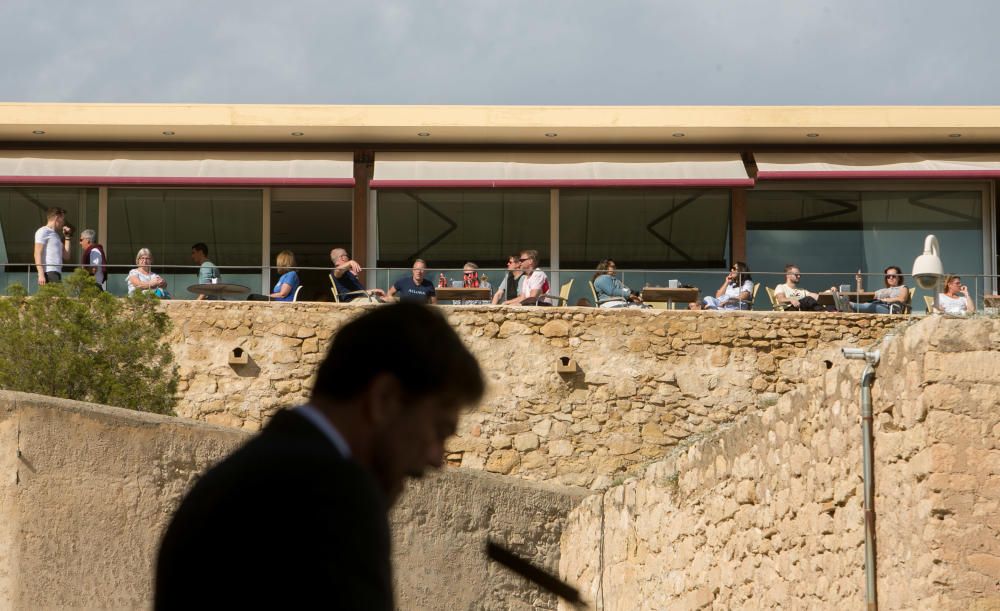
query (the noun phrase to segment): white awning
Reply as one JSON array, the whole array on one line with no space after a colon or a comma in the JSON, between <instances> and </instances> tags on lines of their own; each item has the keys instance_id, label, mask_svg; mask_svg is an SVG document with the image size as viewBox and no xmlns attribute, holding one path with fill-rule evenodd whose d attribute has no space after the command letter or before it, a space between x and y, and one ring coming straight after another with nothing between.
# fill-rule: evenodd
<instances>
[{"instance_id":1,"label":"white awning","mask_svg":"<svg viewBox=\"0 0 1000 611\"><path fill-rule=\"evenodd\" d=\"M985 179L1000 177L1000 154L975 153L971 154L866 153L760 153L755 155L758 169L757 180L820 180L843 179Z\"/></svg>"},{"instance_id":2,"label":"white awning","mask_svg":"<svg viewBox=\"0 0 1000 611\"><path fill-rule=\"evenodd\" d=\"M733 187L752 186L753 182L748 176L740 155L735 153L471 153L384 153L375 154L374 177L370 184L372 188L552 188L597 187Z\"/></svg>"},{"instance_id":3,"label":"white awning","mask_svg":"<svg viewBox=\"0 0 1000 611\"><path fill-rule=\"evenodd\" d=\"M353 187L354 183L353 153L254 152L184 151L63 151L22 151L0 151L0 184L26 184L119 185L123 184L164 185L275 186Z\"/></svg>"}]
</instances>

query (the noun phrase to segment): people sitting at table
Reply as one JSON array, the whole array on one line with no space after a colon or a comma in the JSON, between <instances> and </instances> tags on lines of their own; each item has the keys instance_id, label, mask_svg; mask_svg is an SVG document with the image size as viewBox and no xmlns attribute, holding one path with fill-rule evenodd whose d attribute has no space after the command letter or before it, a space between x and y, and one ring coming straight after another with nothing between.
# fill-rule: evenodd
<instances>
[{"instance_id":1,"label":"people sitting at table","mask_svg":"<svg viewBox=\"0 0 1000 611\"><path fill-rule=\"evenodd\" d=\"M802 311L823 311L828 310L818 303L819 294L811 292L798 286L801 275L799 268L793 264L785 265L785 283L777 285L774 290L775 298L779 304L787 304L786 309Z\"/></svg>"},{"instance_id":2,"label":"people sitting at table","mask_svg":"<svg viewBox=\"0 0 1000 611\"><path fill-rule=\"evenodd\" d=\"M199 284L208 284L220 281L220 275L218 267L208 259L208 246L202 242L194 244L191 248L191 256L192 260L195 264L200 266L198 274L199 278ZM201 294L196 298L199 300L210 300L221 299L217 296L212 296Z\"/></svg>"},{"instance_id":3,"label":"people sitting at table","mask_svg":"<svg viewBox=\"0 0 1000 611\"><path fill-rule=\"evenodd\" d=\"M360 298L368 302L371 296L380 301L385 296L385 292L377 288L367 290L358 277L362 270L361 265L350 257L347 251L342 248L335 248L330 251L330 256L333 266L331 273L339 302L346 303Z\"/></svg>"},{"instance_id":4,"label":"people sitting at table","mask_svg":"<svg viewBox=\"0 0 1000 611\"><path fill-rule=\"evenodd\" d=\"M839 301L845 305L845 310L849 312L880 314L902 313L909 302L909 291L903 281L903 275L900 267L892 265L884 268L884 288L876 289L873 301L866 303L855 303L841 295ZM863 292L863 275L857 274L856 279L858 293Z\"/></svg>"},{"instance_id":5,"label":"people sitting at table","mask_svg":"<svg viewBox=\"0 0 1000 611\"><path fill-rule=\"evenodd\" d=\"M959 276L951 275L947 275L945 281L945 292L938 294L937 299L936 310L944 313L958 315L964 315L975 311L975 305L973 300L969 293L968 287L962 283Z\"/></svg>"},{"instance_id":6,"label":"people sitting at table","mask_svg":"<svg viewBox=\"0 0 1000 611\"><path fill-rule=\"evenodd\" d=\"M520 283L524 281L525 277L520 270L519 255L515 254L508 257L506 266L507 272L492 299L492 304L500 304L505 302L509 296L518 296Z\"/></svg>"},{"instance_id":7,"label":"people sitting at table","mask_svg":"<svg viewBox=\"0 0 1000 611\"><path fill-rule=\"evenodd\" d=\"M437 304L436 290L433 283L425 278L427 266L425 261L421 259L415 259L411 269L411 275L400 278L391 286L385 296L386 300L426 304Z\"/></svg>"},{"instance_id":8,"label":"people sitting at table","mask_svg":"<svg viewBox=\"0 0 1000 611\"><path fill-rule=\"evenodd\" d=\"M526 279L520 284L518 296L505 300L504 305L533 305L546 306L551 305L551 301L543 296L549 293L550 285L546 274L538 268L538 250L529 249L521 251L519 258L520 270Z\"/></svg>"},{"instance_id":9,"label":"people sitting at table","mask_svg":"<svg viewBox=\"0 0 1000 611\"><path fill-rule=\"evenodd\" d=\"M151 266L153 259L151 252L148 248L141 248L137 253L135 260L137 267L129 271L126 281L128 288L128 295L132 296L137 290L163 298L171 298L166 290L167 282L157 274L151 271Z\"/></svg>"},{"instance_id":10,"label":"people sitting at table","mask_svg":"<svg viewBox=\"0 0 1000 611\"><path fill-rule=\"evenodd\" d=\"M273 288L271 293L267 295L251 294L246 299L251 301L277 301L290 302L295 300L295 294L300 285L300 281L296 269L296 261L293 251L285 250L279 253L276 258L276 269L280 276Z\"/></svg>"},{"instance_id":11,"label":"people sitting at table","mask_svg":"<svg viewBox=\"0 0 1000 611\"><path fill-rule=\"evenodd\" d=\"M613 259L604 259L599 262L592 280L597 300L597 306L601 308L645 307L639 294L635 293L616 276L617 265Z\"/></svg>"},{"instance_id":12,"label":"people sitting at table","mask_svg":"<svg viewBox=\"0 0 1000 611\"><path fill-rule=\"evenodd\" d=\"M747 264L741 261L737 261L732 265L728 274L714 296L705 296L701 305L704 309L721 310L750 310L750 301L753 291L753 281Z\"/></svg>"},{"instance_id":13,"label":"people sitting at table","mask_svg":"<svg viewBox=\"0 0 1000 611\"><path fill-rule=\"evenodd\" d=\"M469 261L463 267L463 288L477 288L491 290L492 288L485 273L481 275L479 273L479 267L476 263ZM487 305L491 303L489 300L464 299L459 301L459 305Z\"/></svg>"}]
</instances>

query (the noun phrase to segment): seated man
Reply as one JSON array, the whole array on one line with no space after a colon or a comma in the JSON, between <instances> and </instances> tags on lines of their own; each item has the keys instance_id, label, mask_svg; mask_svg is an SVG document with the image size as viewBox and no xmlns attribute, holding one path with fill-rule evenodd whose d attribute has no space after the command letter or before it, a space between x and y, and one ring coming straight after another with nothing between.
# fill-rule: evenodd
<instances>
[{"instance_id":1,"label":"seated man","mask_svg":"<svg viewBox=\"0 0 1000 611\"><path fill-rule=\"evenodd\" d=\"M199 266L199 284L211 284L214 279L217 283L220 279L220 274L217 266L208 259L208 246L204 243L200 242L193 245L191 249L191 257L193 262ZM197 298L198 300L215 299L221 299L216 296L208 296L204 294L200 294Z\"/></svg>"},{"instance_id":2,"label":"seated man","mask_svg":"<svg viewBox=\"0 0 1000 611\"><path fill-rule=\"evenodd\" d=\"M357 276L363 268L357 262L350 258L346 250L341 248L336 248L331 251L330 256L334 267L331 273L338 297L339 302L349 302L358 298L368 299L364 292L374 296L379 302L385 294L381 289L375 289L367 290Z\"/></svg>"},{"instance_id":3,"label":"seated man","mask_svg":"<svg viewBox=\"0 0 1000 611\"><path fill-rule=\"evenodd\" d=\"M549 283L546 274L538 268L538 250L525 250L520 253L519 261L524 281L520 284L518 296L505 300L504 305L551 305L549 299L545 297L549 290Z\"/></svg>"},{"instance_id":4,"label":"seated man","mask_svg":"<svg viewBox=\"0 0 1000 611\"><path fill-rule=\"evenodd\" d=\"M517 296L519 288L525 277L520 270L519 255L512 255L508 258L507 265L507 272L492 299L492 304L500 304L505 302L510 298Z\"/></svg>"},{"instance_id":5,"label":"seated man","mask_svg":"<svg viewBox=\"0 0 1000 611\"><path fill-rule=\"evenodd\" d=\"M412 267L411 276L398 279L390 288L386 296L387 300L425 304L436 304L437 300L435 286L425 278L426 272L426 262L421 259L416 259Z\"/></svg>"},{"instance_id":6,"label":"seated man","mask_svg":"<svg viewBox=\"0 0 1000 611\"><path fill-rule=\"evenodd\" d=\"M789 305L786 309L804 311L823 311L827 309L818 303L819 294L798 287L798 282L801 276L799 268L795 265L790 264L785 266L786 280L784 284L777 285L774 290L776 302Z\"/></svg>"}]
</instances>

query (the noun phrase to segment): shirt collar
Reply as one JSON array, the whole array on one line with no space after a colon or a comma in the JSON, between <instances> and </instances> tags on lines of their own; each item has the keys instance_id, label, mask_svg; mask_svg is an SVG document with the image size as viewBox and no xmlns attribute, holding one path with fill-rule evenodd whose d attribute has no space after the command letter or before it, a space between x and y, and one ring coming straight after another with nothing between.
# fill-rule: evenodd
<instances>
[{"instance_id":1,"label":"shirt collar","mask_svg":"<svg viewBox=\"0 0 1000 611\"><path fill-rule=\"evenodd\" d=\"M342 435L330 421L314 406L307 404L298 407L293 410L308 420L326 436L337 449L344 458L351 458L351 453L350 447Z\"/></svg>"}]
</instances>

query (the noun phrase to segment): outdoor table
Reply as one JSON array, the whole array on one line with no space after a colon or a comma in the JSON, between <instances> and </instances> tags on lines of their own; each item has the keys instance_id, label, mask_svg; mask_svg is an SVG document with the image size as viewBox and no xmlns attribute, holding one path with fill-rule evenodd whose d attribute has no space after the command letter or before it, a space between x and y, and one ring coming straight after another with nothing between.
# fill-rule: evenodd
<instances>
[{"instance_id":1,"label":"outdoor table","mask_svg":"<svg viewBox=\"0 0 1000 611\"><path fill-rule=\"evenodd\" d=\"M862 292L853 291L849 292L840 292L840 294L847 297L854 303L866 303L874 300L875 293L864 291ZM817 301L820 305L829 306L833 306L834 304L832 293L826 292L818 293L819 297Z\"/></svg>"},{"instance_id":2,"label":"outdoor table","mask_svg":"<svg viewBox=\"0 0 1000 611\"><path fill-rule=\"evenodd\" d=\"M646 287L641 291L641 296L644 303L666 302L668 306L672 308L673 303L691 303L698 300L699 290L694 288Z\"/></svg>"},{"instance_id":3,"label":"outdoor table","mask_svg":"<svg viewBox=\"0 0 1000 611\"><path fill-rule=\"evenodd\" d=\"M492 296L491 289L485 288L440 287L436 289L436 295L439 301L449 300L454 301L467 301L471 300L484 301L490 301Z\"/></svg>"},{"instance_id":4,"label":"outdoor table","mask_svg":"<svg viewBox=\"0 0 1000 611\"><path fill-rule=\"evenodd\" d=\"M200 295L213 296L219 297L245 295L250 293L251 289L244 285L229 283L218 283L214 284L195 284L187 287L188 292Z\"/></svg>"},{"instance_id":5,"label":"outdoor table","mask_svg":"<svg viewBox=\"0 0 1000 611\"><path fill-rule=\"evenodd\" d=\"M1000 294L995 294L991 295L984 295L984 305L987 307L1000 308Z\"/></svg>"}]
</instances>

